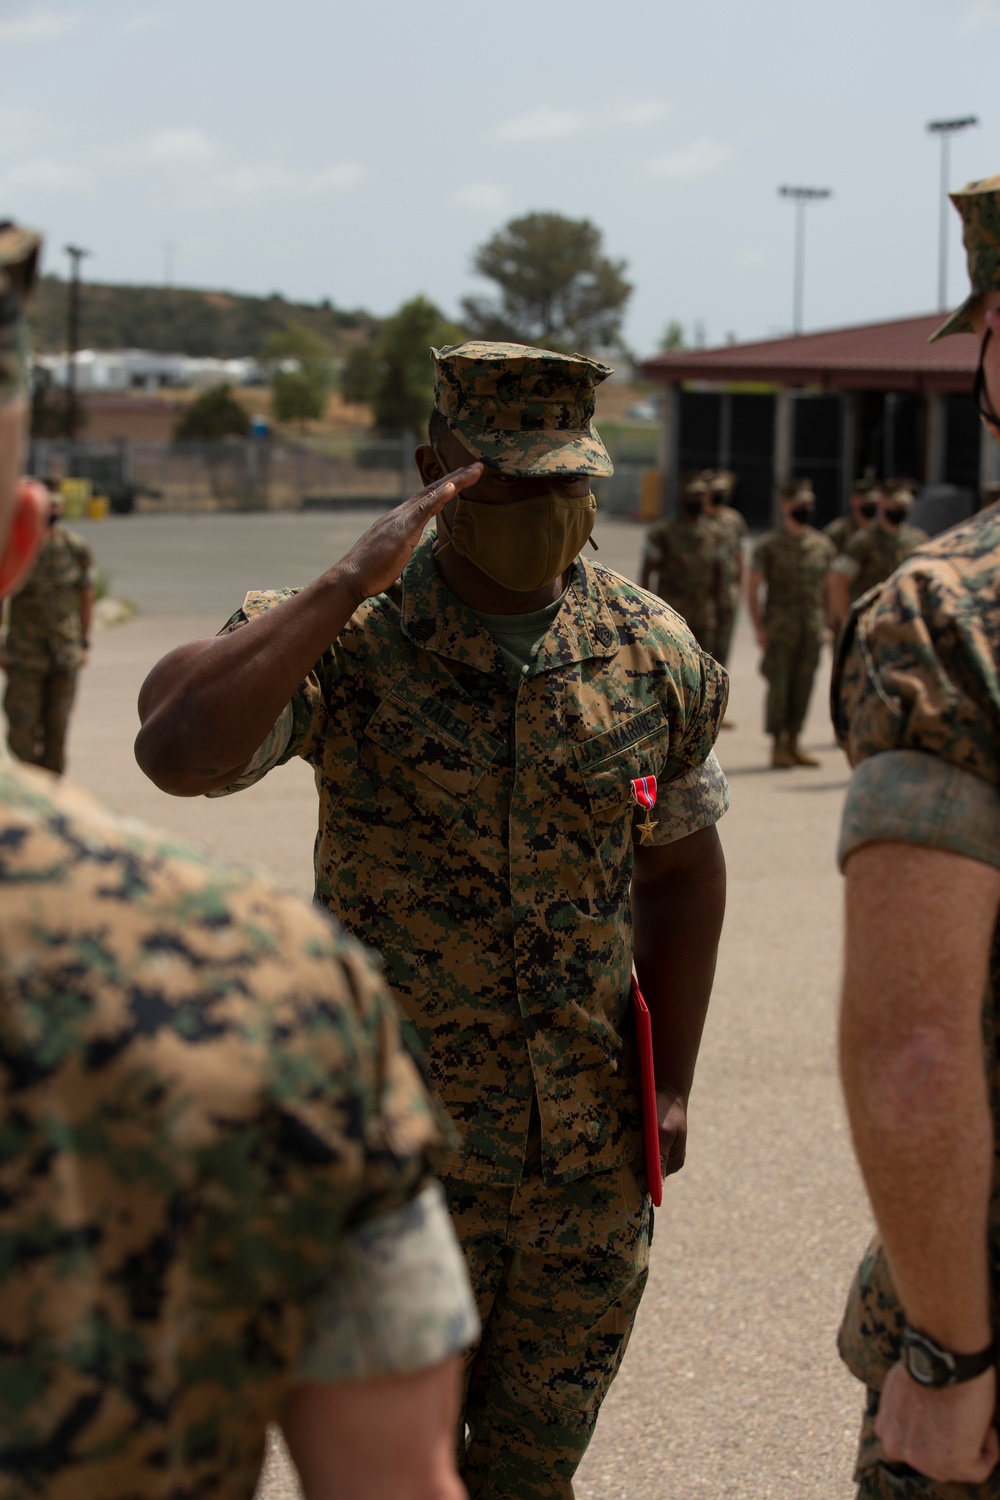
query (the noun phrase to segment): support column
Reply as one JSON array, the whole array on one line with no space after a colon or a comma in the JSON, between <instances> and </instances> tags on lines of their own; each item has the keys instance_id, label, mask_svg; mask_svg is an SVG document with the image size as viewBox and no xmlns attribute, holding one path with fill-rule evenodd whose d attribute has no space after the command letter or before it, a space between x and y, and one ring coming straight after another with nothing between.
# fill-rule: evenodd
<instances>
[{"instance_id":1,"label":"support column","mask_svg":"<svg viewBox=\"0 0 1000 1500\"><path fill-rule=\"evenodd\" d=\"M853 489L856 443L857 417L857 401L854 393L843 393L841 399L840 482L839 486L840 510L842 514L847 514L851 494Z\"/></svg>"},{"instance_id":2,"label":"support column","mask_svg":"<svg viewBox=\"0 0 1000 1500\"><path fill-rule=\"evenodd\" d=\"M980 449L979 482L980 490L985 484L1000 482L1000 444L990 435L984 423L980 423ZM975 500L978 506L978 495Z\"/></svg>"},{"instance_id":3,"label":"support column","mask_svg":"<svg viewBox=\"0 0 1000 1500\"><path fill-rule=\"evenodd\" d=\"M946 407L942 393L927 391L924 397L926 431L924 484L929 485L940 484L943 480L945 468L946 434Z\"/></svg>"},{"instance_id":4,"label":"support column","mask_svg":"<svg viewBox=\"0 0 1000 1500\"><path fill-rule=\"evenodd\" d=\"M781 524L781 513L777 493L778 487L792 478L793 450L793 427L792 390L780 387L775 398L775 410L773 466L774 492L772 496L772 523L777 526Z\"/></svg>"},{"instance_id":5,"label":"support column","mask_svg":"<svg viewBox=\"0 0 1000 1500\"><path fill-rule=\"evenodd\" d=\"M658 466L660 474L660 515L665 517L673 513L677 491L679 440L680 390L677 384L669 383L663 386L661 422L658 449Z\"/></svg>"},{"instance_id":6,"label":"support column","mask_svg":"<svg viewBox=\"0 0 1000 1500\"><path fill-rule=\"evenodd\" d=\"M732 397L730 392L724 390L720 395L720 416L717 461L717 466L721 469L726 470L730 469L732 446Z\"/></svg>"}]
</instances>

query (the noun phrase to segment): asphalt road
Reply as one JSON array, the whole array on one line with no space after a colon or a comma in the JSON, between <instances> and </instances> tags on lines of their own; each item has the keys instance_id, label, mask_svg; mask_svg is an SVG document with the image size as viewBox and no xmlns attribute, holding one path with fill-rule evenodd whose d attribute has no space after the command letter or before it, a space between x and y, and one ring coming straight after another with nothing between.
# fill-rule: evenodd
<instances>
[{"instance_id":1,"label":"asphalt road","mask_svg":"<svg viewBox=\"0 0 1000 1500\"><path fill-rule=\"evenodd\" d=\"M868 1214L851 1153L835 1075L834 1024L840 941L840 883L833 857L847 773L825 719L825 662L805 738L823 761L820 769L770 772L762 728L762 686L748 629L742 621L733 662L732 718L738 727L722 735L718 753L731 780L733 807L721 826L730 872L729 910L715 991L691 1108L688 1166L668 1186L656 1223L650 1283L621 1375L612 1390L577 1482L578 1500L765 1500L847 1500L861 1394L837 1362L834 1334L849 1278L869 1232ZM146 782L132 760L136 692L147 667L172 644L217 630L248 588L305 582L346 549L370 518L358 514L131 517L78 525L111 575L113 591L138 605L136 620L98 635L71 732L70 774L123 809L157 822L229 859L260 864L282 882L308 894L317 797L305 765L290 765L240 797L210 802L169 799ZM632 576L642 535L626 522L599 523L600 559ZM284 1500L295 1493L294 1480L278 1454L262 1481L259 1500Z\"/></svg>"}]
</instances>

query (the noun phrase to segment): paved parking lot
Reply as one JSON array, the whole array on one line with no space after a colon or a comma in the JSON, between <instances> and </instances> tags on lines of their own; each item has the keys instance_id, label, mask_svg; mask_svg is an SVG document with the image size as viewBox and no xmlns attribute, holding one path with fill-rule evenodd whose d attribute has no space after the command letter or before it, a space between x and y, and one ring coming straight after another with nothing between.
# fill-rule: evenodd
<instances>
[{"instance_id":1,"label":"paved parking lot","mask_svg":"<svg viewBox=\"0 0 1000 1500\"><path fill-rule=\"evenodd\" d=\"M621 1376L612 1391L577 1484L578 1500L847 1500L860 1395L837 1361L834 1330L850 1273L868 1233L868 1215L851 1154L835 1076L834 1019L840 947L840 882L832 859L847 770L832 741L825 714L825 679L819 682L805 740L823 761L820 769L771 773L761 726L762 686L744 621L733 660L732 729L718 747L732 785L733 807L721 826L730 870L730 905L716 988L692 1104L688 1166L669 1185L656 1224L651 1280ZM301 763L286 767L241 797L210 802L169 799L146 782L132 761L136 690L147 668L171 644L216 630L249 588L305 582L346 549L370 518L354 515L131 517L80 526L111 576L113 590L136 602L137 619L98 636L72 729L70 774L119 805L231 859L262 864L280 880L308 894L316 802L311 773ZM641 533L626 522L601 522L599 558L630 575L636 571ZM278 1460L262 1481L261 1500L294 1494L290 1474Z\"/></svg>"}]
</instances>

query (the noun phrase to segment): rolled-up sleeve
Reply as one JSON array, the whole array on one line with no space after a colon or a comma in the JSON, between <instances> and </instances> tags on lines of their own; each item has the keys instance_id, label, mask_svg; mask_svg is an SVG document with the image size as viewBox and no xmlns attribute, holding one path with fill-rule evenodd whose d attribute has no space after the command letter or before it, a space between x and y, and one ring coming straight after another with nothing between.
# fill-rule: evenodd
<instances>
[{"instance_id":1,"label":"rolled-up sleeve","mask_svg":"<svg viewBox=\"0 0 1000 1500\"><path fill-rule=\"evenodd\" d=\"M863 761L854 773L846 801L838 853L841 869L855 850L871 842L901 842L950 851L1000 868L1000 796L995 788L975 774L921 751L893 750Z\"/></svg>"},{"instance_id":2,"label":"rolled-up sleeve","mask_svg":"<svg viewBox=\"0 0 1000 1500\"><path fill-rule=\"evenodd\" d=\"M295 1377L299 1381L361 1380L422 1370L470 1347L479 1336L479 1322L463 1258L439 1184L433 1181L409 1204L361 1223L347 1232L339 1248L327 1290L319 1303Z\"/></svg>"},{"instance_id":3,"label":"rolled-up sleeve","mask_svg":"<svg viewBox=\"0 0 1000 1500\"><path fill-rule=\"evenodd\" d=\"M716 824L730 807L730 788L714 749L702 764L663 784L660 789L653 817L657 822L650 842L656 845L666 845L682 839L699 830ZM638 839L640 827L647 814L638 808L633 821L633 838Z\"/></svg>"}]
</instances>

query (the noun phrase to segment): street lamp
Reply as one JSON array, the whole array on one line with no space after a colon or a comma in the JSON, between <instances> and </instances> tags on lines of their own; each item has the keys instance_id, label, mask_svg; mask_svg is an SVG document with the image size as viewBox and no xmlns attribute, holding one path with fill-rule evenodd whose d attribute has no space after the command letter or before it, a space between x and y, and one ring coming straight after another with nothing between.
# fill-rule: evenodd
<instances>
[{"instance_id":1,"label":"street lamp","mask_svg":"<svg viewBox=\"0 0 1000 1500\"><path fill-rule=\"evenodd\" d=\"M93 253L75 245L66 245L65 252L70 257L71 265L68 306L67 355L66 435L71 440L75 434L76 410L76 357L79 341L80 286L80 262Z\"/></svg>"},{"instance_id":2,"label":"street lamp","mask_svg":"<svg viewBox=\"0 0 1000 1500\"><path fill-rule=\"evenodd\" d=\"M948 305L947 288L948 187L949 181L950 141L952 135L968 127L978 125L978 118L973 116L927 122L927 132L940 136L941 145L941 172L938 285L938 309L944 311Z\"/></svg>"},{"instance_id":3,"label":"street lamp","mask_svg":"<svg viewBox=\"0 0 1000 1500\"><path fill-rule=\"evenodd\" d=\"M832 194L830 189L801 186L781 186L778 195L794 202L796 211L793 307L793 333L800 334L802 330L805 233L805 208L809 203L829 198Z\"/></svg>"}]
</instances>

